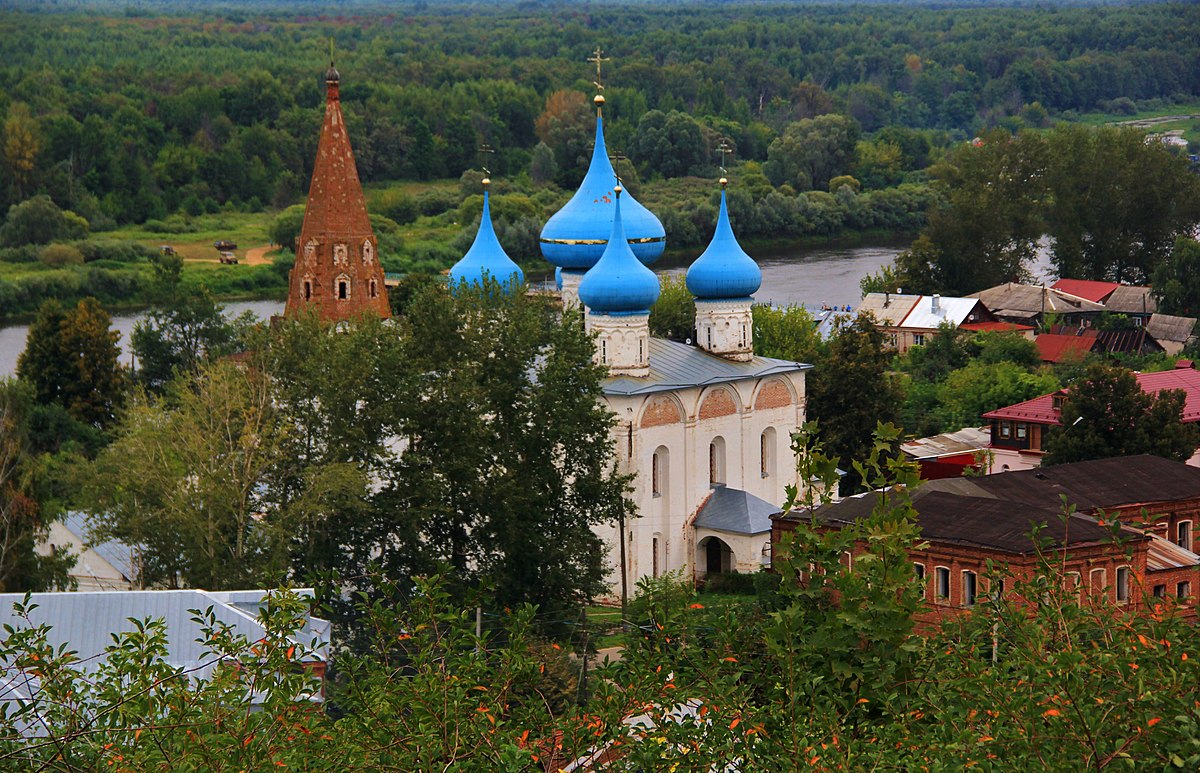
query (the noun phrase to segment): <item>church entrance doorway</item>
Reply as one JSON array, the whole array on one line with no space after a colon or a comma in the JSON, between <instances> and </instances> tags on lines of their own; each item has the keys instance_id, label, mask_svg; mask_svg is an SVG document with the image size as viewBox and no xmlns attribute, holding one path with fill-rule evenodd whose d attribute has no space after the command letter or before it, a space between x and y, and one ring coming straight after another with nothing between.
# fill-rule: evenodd
<instances>
[{"instance_id":1,"label":"church entrance doorway","mask_svg":"<svg viewBox=\"0 0 1200 773\"><path fill-rule=\"evenodd\" d=\"M734 565L732 550L725 542L714 536L704 537L698 546L701 560L697 562L704 568L705 574L716 574L730 572Z\"/></svg>"}]
</instances>

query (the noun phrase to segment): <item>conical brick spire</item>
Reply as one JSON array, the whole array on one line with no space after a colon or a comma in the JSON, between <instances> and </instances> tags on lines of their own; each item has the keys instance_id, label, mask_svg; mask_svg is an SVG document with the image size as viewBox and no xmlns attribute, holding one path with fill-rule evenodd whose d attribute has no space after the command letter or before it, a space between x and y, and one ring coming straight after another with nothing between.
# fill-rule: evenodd
<instances>
[{"instance_id":1,"label":"conical brick spire","mask_svg":"<svg viewBox=\"0 0 1200 773\"><path fill-rule=\"evenodd\" d=\"M376 239L370 224L364 198L340 105L339 92L340 77L332 62L326 74L327 96L326 109L302 227L296 246L296 263L291 272L289 292L285 314L297 314L312 304L322 320L342 321L368 312L385 318L390 316L382 269L379 262Z\"/></svg>"}]
</instances>

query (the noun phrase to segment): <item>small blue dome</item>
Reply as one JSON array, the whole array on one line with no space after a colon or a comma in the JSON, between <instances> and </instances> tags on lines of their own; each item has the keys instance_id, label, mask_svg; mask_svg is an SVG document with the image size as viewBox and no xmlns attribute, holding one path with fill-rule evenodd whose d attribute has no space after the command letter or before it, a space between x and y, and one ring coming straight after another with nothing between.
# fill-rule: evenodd
<instances>
[{"instance_id":1,"label":"small blue dome","mask_svg":"<svg viewBox=\"0 0 1200 773\"><path fill-rule=\"evenodd\" d=\"M548 220L541 233L540 246L546 260L562 268L586 270L594 266L604 252L612 224L615 198L613 187L617 178L607 154L604 138L602 116L598 113L594 150L587 173L578 190L568 203ZM665 230L657 217L626 193L624 215L626 236L636 257L645 264L653 263L665 250Z\"/></svg>"},{"instance_id":2,"label":"small blue dome","mask_svg":"<svg viewBox=\"0 0 1200 773\"><path fill-rule=\"evenodd\" d=\"M637 259L627 240L623 225L621 198L618 191L615 201L612 228L604 251L598 262L584 276L579 287L579 298L592 313L618 315L647 313L659 296L660 288L658 277Z\"/></svg>"},{"instance_id":3,"label":"small blue dome","mask_svg":"<svg viewBox=\"0 0 1200 773\"><path fill-rule=\"evenodd\" d=\"M755 262L739 245L733 233L728 216L725 192L722 188L718 221L714 235L708 247L692 264L686 273L686 284L690 292L698 299L730 299L750 297L761 286L761 271Z\"/></svg>"},{"instance_id":4,"label":"small blue dome","mask_svg":"<svg viewBox=\"0 0 1200 773\"><path fill-rule=\"evenodd\" d=\"M449 271L450 285L452 289L463 283L482 285L485 274L500 283L508 291L524 282L523 272L515 262L508 256L499 242L494 230L490 212L489 191L484 190L484 203L478 232L468 252Z\"/></svg>"}]
</instances>

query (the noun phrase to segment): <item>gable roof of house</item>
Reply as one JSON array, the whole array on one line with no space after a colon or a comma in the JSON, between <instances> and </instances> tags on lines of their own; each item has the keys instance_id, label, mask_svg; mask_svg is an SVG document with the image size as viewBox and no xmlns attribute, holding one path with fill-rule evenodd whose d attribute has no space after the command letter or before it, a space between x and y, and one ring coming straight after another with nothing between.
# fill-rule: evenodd
<instances>
[{"instance_id":1,"label":"gable roof of house","mask_svg":"<svg viewBox=\"0 0 1200 773\"><path fill-rule=\"evenodd\" d=\"M922 297L918 295L905 295L893 293L868 293L861 301L858 308L858 313L869 312L877 324L899 327L903 321Z\"/></svg>"},{"instance_id":2,"label":"gable roof of house","mask_svg":"<svg viewBox=\"0 0 1200 773\"><path fill-rule=\"evenodd\" d=\"M719 486L714 488L710 495L701 506L693 525L697 529L702 528L738 534L753 535L765 533L771 531L771 517L780 513L782 508L743 490Z\"/></svg>"},{"instance_id":3,"label":"gable roof of house","mask_svg":"<svg viewBox=\"0 0 1200 773\"><path fill-rule=\"evenodd\" d=\"M1104 303L1109 310L1118 313L1143 315L1157 313L1157 303L1153 296L1149 287L1120 285L1116 288Z\"/></svg>"},{"instance_id":4,"label":"gable roof of house","mask_svg":"<svg viewBox=\"0 0 1200 773\"><path fill-rule=\"evenodd\" d=\"M1106 309L1103 305L1052 288L1014 283L1006 283L975 293L968 297L978 297L988 309L998 316L1012 316L1028 318L1044 312L1062 313L1101 312Z\"/></svg>"},{"instance_id":5,"label":"gable roof of house","mask_svg":"<svg viewBox=\"0 0 1200 773\"><path fill-rule=\"evenodd\" d=\"M651 337L649 347L650 374L646 377L608 377L601 384L605 395L629 395L646 394L683 388L725 383L811 369L812 365L784 360L757 356L746 362L735 361L711 354L695 346L660 338Z\"/></svg>"},{"instance_id":6,"label":"gable roof of house","mask_svg":"<svg viewBox=\"0 0 1200 773\"><path fill-rule=\"evenodd\" d=\"M934 436L909 440L901 443L900 450L912 459L925 460L976 452L988 448L991 432L986 428L967 427L957 431L944 433Z\"/></svg>"},{"instance_id":7,"label":"gable roof of house","mask_svg":"<svg viewBox=\"0 0 1200 773\"><path fill-rule=\"evenodd\" d=\"M1103 542L1111 537L1111 532L1085 516L1073 515L1065 519L1061 517L1061 508L1023 502L1014 507L1014 502L987 496L976 496L945 490L934 485L935 481L923 485L911 493L911 501L916 513L922 539L933 542L972 546L1021 555L1033 553L1038 548L1031 536L1036 528L1040 538L1052 547L1077 546ZM840 527L868 518L884 494L869 492L824 505L812 512L815 520L829 526ZM798 519L807 518L807 511L784 517ZM886 495L889 499L896 495L889 491Z\"/></svg>"},{"instance_id":8,"label":"gable roof of house","mask_svg":"<svg viewBox=\"0 0 1200 773\"><path fill-rule=\"evenodd\" d=\"M1096 347L1097 343L1098 333L1095 329L1081 329L1078 334L1062 333L1044 333L1037 336L1035 342L1040 358L1043 362L1058 363L1071 358L1081 358Z\"/></svg>"},{"instance_id":9,"label":"gable roof of house","mask_svg":"<svg viewBox=\"0 0 1200 773\"><path fill-rule=\"evenodd\" d=\"M917 301L898 327L921 329L936 329L943 323L950 323L956 327L967 321L974 321L990 317L990 313L977 298L970 298L922 295Z\"/></svg>"},{"instance_id":10,"label":"gable roof of house","mask_svg":"<svg viewBox=\"0 0 1200 773\"><path fill-rule=\"evenodd\" d=\"M1182 366L1186 361L1180 361L1180 366L1168 371L1134 374L1142 390L1153 393L1169 389L1180 390L1185 393L1185 402L1181 418L1185 423L1200 422L1200 373L1188 365ZM1060 411L1054 407L1054 396L1066 391L1058 391L985 413L982 418L1020 421L1056 425L1060 424Z\"/></svg>"},{"instance_id":11,"label":"gable roof of house","mask_svg":"<svg viewBox=\"0 0 1200 773\"><path fill-rule=\"evenodd\" d=\"M1197 320L1193 318L1154 313L1149 319L1145 326L1148 333L1159 341L1170 341L1185 344L1193 337Z\"/></svg>"},{"instance_id":12,"label":"gable roof of house","mask_svg":"<svg viewBox=\"0 0 1200 773\"><path fill-rule=\"evenodd\" d=\"M960 329L978 332L1022 332L1034 330L1034 326L1004 321L985 321L983 322L969 322L959 325Z\"/></svg>"},{"instance_id":13,"label":"gable roof of house","mask_svg":"<svg viewBox=\"0 0 1200 773\"><path fill-rule=\"evenodd\" d=\"M92 530L88 522L87 514L77 511L69 511L62 519L63 526L111 566L131 582L136 581L137 577L134 565L134 548L116 539L112 539L96 543L92 543Z\"/></svg>"},{"instance_id":14,"label":"gable roof of house","mask_svg":"<svg viewBox=\"0 0 1200 773\"><path fill-rule=\"evenodd\" d=\"M1104 303L1111 294L1121 286L1117 283L1103 281L1072 279L1060 279L1052 285L1053 289L1059 290L1065 293L1097 303Z\"/></svg>"}]
</instances>

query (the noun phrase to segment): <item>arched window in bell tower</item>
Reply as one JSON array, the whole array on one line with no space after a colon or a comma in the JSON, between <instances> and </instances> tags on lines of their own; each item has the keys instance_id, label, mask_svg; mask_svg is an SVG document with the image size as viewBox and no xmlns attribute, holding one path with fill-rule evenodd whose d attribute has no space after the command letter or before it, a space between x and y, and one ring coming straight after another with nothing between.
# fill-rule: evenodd
<instances>
[{"instance_id":1,"label":"arched window in bell tower","mask_svg":"<svg viewBox=\"0 0 1200 773\"><path fill-rule=\"evenodd\" d=\"M335 297L339 300L349 300L351 297L351 281L349 276L342 274L335 279L334 287Z\"/></svg>"},{"instance_id":2,"label":"arched window in bell tower","mask_svg":"<svg viewBox=\"0 0 1200 773\"><path fill-rule=\"evenodd\" d=\"M312 281L309 279L305 279L303 282L303 290L304 300L308 301L312 299Z\"/></svg>"}]
</instances>

